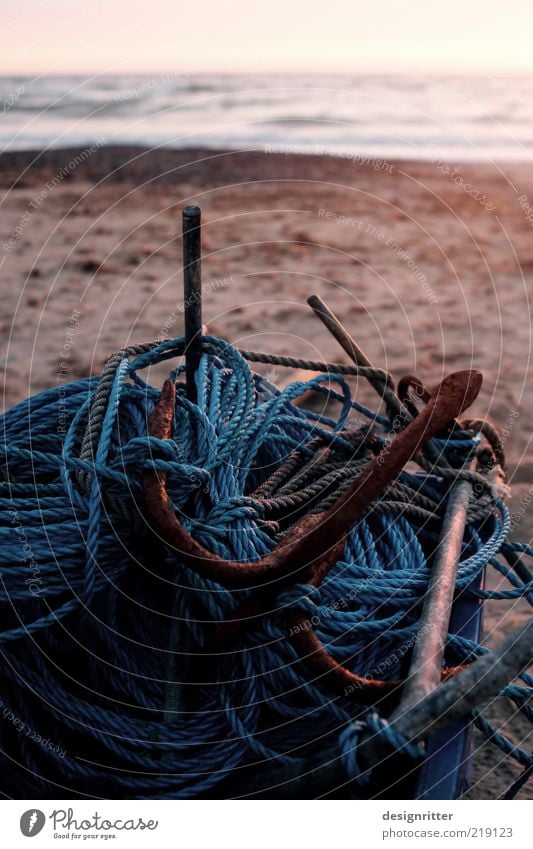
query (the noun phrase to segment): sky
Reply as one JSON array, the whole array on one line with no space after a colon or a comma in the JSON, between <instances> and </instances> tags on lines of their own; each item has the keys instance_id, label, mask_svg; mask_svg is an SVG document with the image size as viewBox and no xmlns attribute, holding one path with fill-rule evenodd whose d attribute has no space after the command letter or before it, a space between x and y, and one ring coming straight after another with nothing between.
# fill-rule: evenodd
<instances>
[{"instance_id":1,"label":"sky","mask_svg":"<svg viewBox=\"0 0 533 849\"><path fill-rule=\"evenodd\" d=\"M99 0L21 0L0 0L0 74L124 73L277 71L342 73L355 71L432 72L533 73L533 4L532 0L311 0Z\"/></svg>"}]
</instances>

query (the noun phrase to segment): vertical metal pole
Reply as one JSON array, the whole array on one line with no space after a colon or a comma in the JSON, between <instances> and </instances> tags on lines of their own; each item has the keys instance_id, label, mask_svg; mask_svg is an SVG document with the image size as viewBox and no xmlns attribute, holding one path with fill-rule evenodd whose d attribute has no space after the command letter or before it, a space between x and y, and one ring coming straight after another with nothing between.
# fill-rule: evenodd
<instances>
[{"instance_id":1,"label":"vertical metal pole","mask_svg":"<svg viewBox=\"0 0 533 849\"><path fill-rule=\"evenodd\" d=\"M436 552L419 624L418 638L414 648L410 667L400 704L391 717L391 723L396 721L438 687L441 679L441 669L454 595L458 566L460 560L469 502L472 492L472 484L465 480L459 480L451 488L442 525L438 547ZM475 457L466 467L471 471L477 467Z\"/></svg>"},{"instance_id":2,"label":"vertical metal pole","mask_svg":"<svg viewBox=\"0 0 533 849\"><path fill-rule=\"evenodd\" d=\"M202 322L201 263L201 209L196 206L187 206L182 210L183 242L184 298L185 333L186 387L189 400L196 402L195 374L198 368L201 352Z\"/></svg>"},{"instance_id":3,"label":"vertical metal pole","mask_svg":"<svg viewBox=\"0 0 533 849\"><path fill-rule=\"evenodd\" d=\"M202 323L201 282L201 209L196 206L186 206L182 212L183 256L183 284L185 340L186 389L188 399L194 403L197 399L195 376L201 354ZM182 619L182 614L175 596L172 603L171 612L172 619L169 631L168 659L166 666L168 681L165 687L163 713L164 722L175 723L186 709L190 699L190 692L187 687L189 676L191 658L190 653L191 644L186 626ZM172 755L168 752L163 754L163 761L169 769L172 765Z\"/></svg>"}]
</instances>

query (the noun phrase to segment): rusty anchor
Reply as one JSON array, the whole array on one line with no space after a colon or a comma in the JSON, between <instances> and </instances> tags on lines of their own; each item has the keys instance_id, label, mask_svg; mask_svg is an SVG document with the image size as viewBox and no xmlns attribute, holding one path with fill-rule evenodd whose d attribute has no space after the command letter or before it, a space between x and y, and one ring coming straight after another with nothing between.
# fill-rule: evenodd
<instances>
[{"instance_id":1,"label":"rusty anchor","mask_svg":"<svg viewBox=\"0 0 533 849\"><path fill-rule=\"evenodd\" d=\"M350 488L344 492L328 510L320 514L307 516L287 531L274 549L264 557L247 563L220 558L201 545L185 529L175 513L167 493L165 473L149 470L144 473L143 486L146 510L154 529L166 543L175 549L183 560L205 578L216 581L229 588L241 588L261 585L289 578L321 580L338 557L339 547L354 522L421 448L472 403L478 395L482 382L482 374L476 370L466 370L453 373L444 379L433 392L429 402L416 418L387 445L358 475ZM176 394L175 382L167 380L149 423L149 434L160 439L170 439Z\"/></svg>"}]
</instances>

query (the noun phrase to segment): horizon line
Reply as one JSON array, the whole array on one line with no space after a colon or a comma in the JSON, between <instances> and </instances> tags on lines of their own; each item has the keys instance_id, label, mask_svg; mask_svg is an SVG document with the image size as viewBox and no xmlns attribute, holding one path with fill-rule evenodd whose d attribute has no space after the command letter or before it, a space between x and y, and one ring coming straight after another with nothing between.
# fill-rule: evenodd
<instances>
[{"instance_id":1,"label":"horizon line","mask_svg":"<svg viewBox=\"0 0 533 849\"><path fill-rule=\"evenodd\" d=\"M518 69L508 69L468 68L452 67L448 69L379 69L374 67L345 70L298 70L291 68L282 70L276 69L259 69L249 70L245 68L239 69L197 69L189 67L177 69L129 69L121 71L91 70L54 71L38 70L0 71L0 78L25 77L43 77L52 78L73 77L86 78L131 76L164 77L176 78L181 77L222 76L239 76L258 77L266 75L275 77L292 76L325 76L332 77L363 76L379 77L386 76L433 78L456 76L485 77L497 76L506 78L519 77L533 77L533 64L530 68Z\"/></svg>"}]
</instances>

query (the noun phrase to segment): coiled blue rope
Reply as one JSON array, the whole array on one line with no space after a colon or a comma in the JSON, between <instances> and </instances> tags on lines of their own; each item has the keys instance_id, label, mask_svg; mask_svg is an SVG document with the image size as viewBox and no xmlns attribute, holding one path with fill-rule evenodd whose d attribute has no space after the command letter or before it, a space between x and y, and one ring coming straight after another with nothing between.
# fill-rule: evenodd
<instances>
[{"instance_id":1,"label":"coiled blue rope","mask_svg":"<svg viewBox=\"0 0 533 849\"><path fill-rule=\"evenodd\" d=\"M358 707L352 701L334 696L321 682L311 681L288 638L284 615L289 607L304 609L333 657L359 675L393 679L402 676L417 632L421 601L427 587L430 555L439 530L383 503L356 522L347 539L344 553L319 589L302 584L282 591L272 614L254 618L232 649L206 661L200 659L213 623L226 621L247 595L205 580L176 560L174 552L157 540L146 521L142 488L143 473L152 468L166 473L168 492L187 529L205 546L222 556L247 562L270 551L276 542L259 487L296 452L307 462L318 440L343 452L363 451L345 431L354 414L387 431L387 422L354 401L344 377L331 374L266 394L241 355L225 343L208 337L197 375L198 403L193 405L178 391L172 442L149 437L146 426L160 392L140 379L139 371L172 357L184 347L181 339L147 347L138 356L116 356L96 433L90 419L99 379L87 378L27 399L2 417L0 518L1 702L0 741L12 775L4 774L4 792L21 785L26 794L170 798L209 795L230 775L276 763L283 767L299 765L318 744L336 742L349 778L358 777L352 730ZM524 584L497 558L506 545L510 516L502 503L481 523L468 524L456 589L487 598L533 598L533 587ZM337 382L338 419L301 411L292 402L311 386L318 387ZM442 505L449 485L439 477L403 472L399 479L405 489ZM532 678L524 673L521 681L503 692L531 722ZM471 588L488 563L510 579L511 590L491 592ZM484 648L450 633L447 663L471 661ZM512 744L483 719L479 728L523 767L531 766L532 756ZM457 438L436 446L443 455L471 450L473 443ZM373 732L388 734L385 720L372 712ZM191 651L197 668L187 670L185 655ZM186 706L172 707L176 691ZM361 446L368 430L360 427Z\"/></svg>"}]
</instances>

